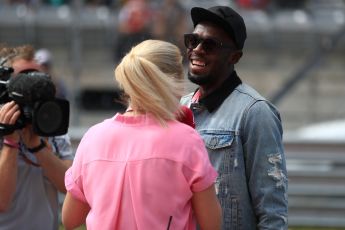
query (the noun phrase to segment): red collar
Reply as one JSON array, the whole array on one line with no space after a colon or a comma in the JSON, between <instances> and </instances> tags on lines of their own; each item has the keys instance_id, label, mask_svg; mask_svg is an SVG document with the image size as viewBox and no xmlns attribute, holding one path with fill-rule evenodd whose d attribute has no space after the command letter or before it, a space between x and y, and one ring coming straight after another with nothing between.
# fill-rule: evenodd
<instances>
[{"instance_id":1,"label":"red collar","mask_svg":"<svg viewBox=\"0 0 345 230\"><path fill-rule=\"evenodd\" d=\"M192 98L192 103L198 103L201 96L201 93L199 88L194 94Z\"/></svg>"}]
</instances>

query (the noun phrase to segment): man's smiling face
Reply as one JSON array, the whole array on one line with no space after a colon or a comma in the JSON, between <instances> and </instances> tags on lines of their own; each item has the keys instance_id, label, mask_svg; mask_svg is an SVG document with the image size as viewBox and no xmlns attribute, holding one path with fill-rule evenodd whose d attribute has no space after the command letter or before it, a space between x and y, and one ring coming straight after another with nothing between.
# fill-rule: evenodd
<instances>
[{"instance_id":1,"label":"man's smiling face","mask_svg":"<svg viewBox=\"0 0 345 230\"><path fill-rule=\"evenodd\" d=\"M233 65L231 62L231 56L236 50L234 43L230 37L224 30L211 23L207 22L197 24L193 32L201 41L209 38L220 43L215 48L211 50L207 50L207 49L202 42L194 48L187 48L187 54L189 62L188 68L189 70L188 76L189 80L196 84L203 86L207 85L209 87L215 86L222 82L226 78L227 78L233 69ZM232 49L228 47L233 47Z\"/></svg>"}]
</instances>

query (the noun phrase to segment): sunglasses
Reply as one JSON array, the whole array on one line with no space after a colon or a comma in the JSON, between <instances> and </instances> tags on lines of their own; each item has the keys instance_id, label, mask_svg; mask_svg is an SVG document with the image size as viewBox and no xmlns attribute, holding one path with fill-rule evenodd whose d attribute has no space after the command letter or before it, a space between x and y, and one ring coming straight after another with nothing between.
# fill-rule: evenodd
<instances>
[{"instance_id":1,"label":"sunglasses","mask_svg":"<svg viewBox=\"0 0 345 230\"><path fill-rule=\"evenodd\" d=\"M234 49L234 46L228 45L214 39L210 38L205 38L205 39L200 37L196 34L184 34L184 43L186 48L191 49L195 49L200 43L201 45L203 50L206 52L210 53L223 48L228 49Z\"/></svg>"}]
</instances>

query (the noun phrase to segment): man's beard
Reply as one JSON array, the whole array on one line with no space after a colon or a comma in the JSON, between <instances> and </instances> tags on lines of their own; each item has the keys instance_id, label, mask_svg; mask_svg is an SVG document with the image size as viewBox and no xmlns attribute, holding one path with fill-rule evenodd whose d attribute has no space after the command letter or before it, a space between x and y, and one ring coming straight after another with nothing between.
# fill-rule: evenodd
<instances>
[{"instance_id":1,"label":"man's beard","mask_svg":"<svg viewBox=\"0 0 345 230\"><path fill-rule=\"evenodd\" d=\"M212 76L210 75L192 75L189 71L188 73L188 78L192 83L202 86L202 85L206 85L212 83L214 80Z\"/></svg>"}]
</instances>

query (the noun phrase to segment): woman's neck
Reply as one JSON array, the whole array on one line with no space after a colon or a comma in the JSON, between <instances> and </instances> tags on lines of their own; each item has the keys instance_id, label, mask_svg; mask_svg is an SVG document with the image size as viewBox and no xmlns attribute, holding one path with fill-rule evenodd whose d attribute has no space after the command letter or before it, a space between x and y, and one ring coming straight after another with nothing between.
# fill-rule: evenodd
<instances>
[{"instance_id":1,"label":"woman's neck","mask_svg":"<svg viewBox=\"0 0 345 230\"><path fill-rule=\"evenodd\" d=\"M122 115L127 116L136 116L145 114L145 113L139 110L135 110L131 108L133 107L129 106L126 110L124 114Z\"/></svg>"}]
</instances>

